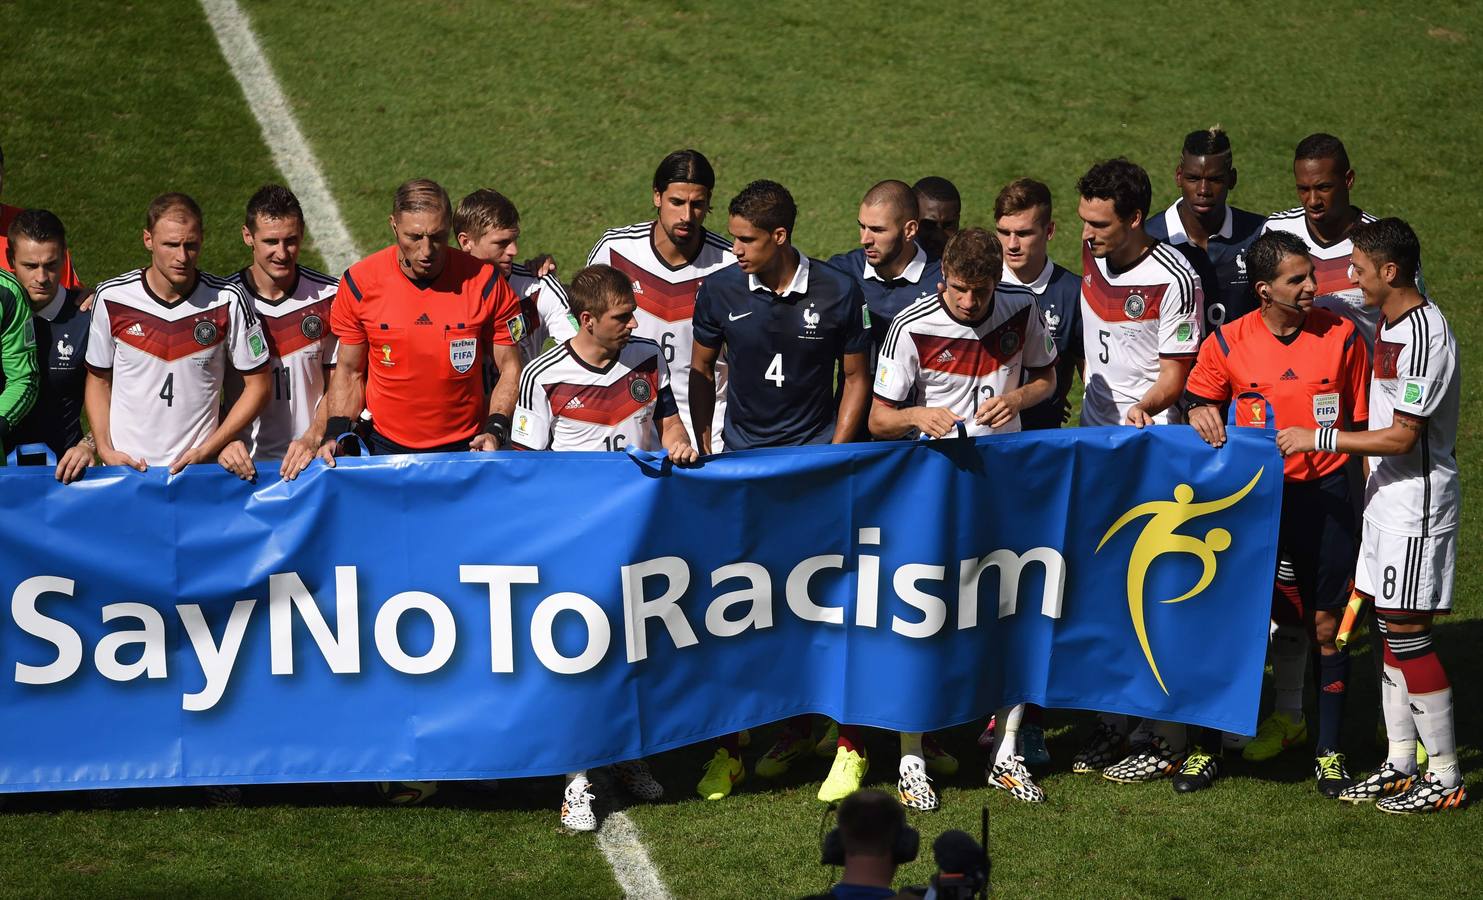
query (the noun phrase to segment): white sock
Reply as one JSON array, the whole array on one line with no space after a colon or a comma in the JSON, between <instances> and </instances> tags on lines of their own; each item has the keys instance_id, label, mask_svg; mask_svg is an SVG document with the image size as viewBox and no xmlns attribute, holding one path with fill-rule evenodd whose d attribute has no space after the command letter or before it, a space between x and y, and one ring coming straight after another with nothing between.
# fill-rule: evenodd
<instances>
[{"instance_id":1,"label":"white sock","mask_svg":"<svg viewBox=\"0 0 1483 900\"><path fill-rule=\"evenodd\" d=\"M1417 769L1416 759L1417 730L1409 704L1409 698L1403 672L1389 665L1384 665L1381 683L1381 701L1388 742L1388 764L1399 771L1409 774L1415 774Z\"/></svg>"},{"instance_id":2,"label":"white sock","mask_svg":"<svg viewBox=\"0 0 1483 900\"><path fill-rule=\"evenodd\" d=\"M1024 703L1001 709L996 713L996 726L993 750L993 761L995 765L1008 762L1010 758L1018 754L1018 743L1017 736L1025 709Z\"/></svg>"},{"instance_id":3,"label":"white sock","mask_svg":"<svg viewBox=\"0 0 1483 900\"><path fill-rule=\"evenodd\" d=\"M1150 730L1153 735L1162 739L1174 753L1183 753L1187 747L1187 728L1183 723L1161 722L1154 722L1149 725Z\"/></svg>"},{"instance_id":4,"label":"white sock","mask_svg":"<svg viewBox=\"0 0 1483 900\"><path fill-rule=\"evenodd\" d=\"M1309 640L1304 626L1293 624L1280 624L1274 633L1271 648L1274 688L1274 712L1286 713L1295 723L1303 721L1303 697L1305 677L1309 664Z\"/></svg>"},{"instance_id":5,"label":"white sock","mask_svg":"<svg viewBox=\"0 0 1483 900\"><path fill-rule=\"evenodd\" d=\"M905 774L911 768L925 769L925 762L923 748L923 734L919 732L899 732L899 738L901 758L899 768L901 773Z\"/></svg>"},{"instance_id":6,"label":"white sock","mask_svg":"<svg viewBox=\"0 0 1483 900\"><path fill-rule=\"evenodd\" d=\"M1409 698L1416 730L1428 751L1428 772L1446 788L1455 787L1460 781L1460 773L1457 761L1453 714L1453 692L1450 688L1427 694L1411 694Z\"/></svg>"},{"instance_id":7,"label":"white sock","mask_svg":"<svg viewBox=\"0 0 1483 900\"><path fill-rule=\"evenodd\" d=\"M576 778L586 779L586 769L572 773L568 773L565 777L564 787L565 786L569 787Z\"/></svg>"}]
</instances>

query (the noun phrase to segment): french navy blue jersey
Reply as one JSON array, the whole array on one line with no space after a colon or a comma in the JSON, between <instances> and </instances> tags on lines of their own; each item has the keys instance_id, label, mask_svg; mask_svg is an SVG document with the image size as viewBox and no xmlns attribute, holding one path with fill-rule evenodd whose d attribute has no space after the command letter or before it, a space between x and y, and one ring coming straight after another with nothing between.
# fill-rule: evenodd
<instances>
[{"instance_id":1,"label":"french navy blue jersey","mask_svg":"<svg viewBox=\"0 0 1483 900\"><path fill-rule=\"evenodd\" d=\"M1047 259L1044 268L1032 282L1021 281L1006 265L1002 271L1000 289L1028 291L1034 296L1043 322L1057 350L1057 384L1055 392L1043 402L1019 413L1023 431L1061 427L1063 405L1072 385L1072 376L1084 353L1080 308L1081 279L1075 273Z\"/></svg>"},{"instance_id":2,"label":"french navy blue jersey","mask_svg":"<svg viewBox=\"0 0 1483 900\"><path fill-rule=\"evenodd\" d=\"M792 282L777 295L735 265L711 273L697 291L693 321L695 342L712 349L724 347L729 370L728 395L723 435L726 450L829 442L836 416L835 363L845 354L868 353L871 345L866 305L857 283L835 269L801 254Z\"/></svg>"},{"instance_id":3,"label":"french navy blue jersey","mask_svg":"<svg viewBox=\"0 0 1483 900\"><path fill-rule=\"evenodd\" d=\"M84 361L92 312L78 309L80 289L60 289L57 297L34 316L40 379L37 401L32 410L13 431L8 443L12 446L28 443L44 443L59 457L81 440L83 433L81 423L86 372Z\"/></svg>"},{"instance_id":4,"label":"french navy blue jersey","mask_svg":"<svg viewBox=\"0 0 1483 900\"><path fill-rule=\"evenodd\" d=\"M1207 248L1203 250L1190 241L1178 212L1180 200L1158 215L1150 216L1144 229L1149 235L1172 245L1188 259L1201 278L1205 297L1204 334L1211 334L1223 323L1232 321L1258 308L1259 304L1249 283L1246 265L1246 251L1261 233L1265 220L1262 216L1227 205L1225 220L1219 232L1210 236Z\"/></svg>"},{"instance_id":5,"label":"french navy blue jersey","mask_svg":"<svg viewBox=\"0 0 1483 900\"><path fill-rule=\"evenodd\" d=\"M881 278L865 257L863 247L827 259L827 264L848 276L860 289L869 308L873 347L880 348L893 319L900 311L918 300L937 295L937 284L943 280L940 260L929 260L925 251L919 245L915 245L915 254L912 260L898 276L888 280Z\"/></svg>"}]
</instances>

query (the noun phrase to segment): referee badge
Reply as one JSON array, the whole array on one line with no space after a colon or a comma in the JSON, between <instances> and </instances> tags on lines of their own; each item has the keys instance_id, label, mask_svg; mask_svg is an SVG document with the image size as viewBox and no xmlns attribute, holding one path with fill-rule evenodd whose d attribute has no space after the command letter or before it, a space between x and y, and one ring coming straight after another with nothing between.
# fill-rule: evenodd
<instances>
[{"instance_id":1,"label":"referee badge","mask_svg":"<svg viewBox=\"0 0 1483 900\"><path fill-rule=\"evenodd\" d=\"M1141 294L1135 292L1129 294L1124 303L1124 313L1130 319L1139 319L1144 314L1146 307L1146 302L1144 298Z\"/></svg>"},{"instance_id":2,"label":"referee badge","mask_svg":"<svg viewBox=\"0 0 1483 900\"><path fill-rule=\"evenodd\" d=\"M508 320L506 323L513 343L518 343L526 337L527 333L526 324L523 315L516 315Z\"/></svg>"},{"instance_id":3,"label":"referee badge","mask_svg":"<svg viewBox=\"0 0 1483 900\"><path fill-rule=\"evenodd\" d=\"M213 321L207 320L201 320L196 323L193 329L193 337L197 344L204 347L209 346L217 341L219 334L219 329Z\"/></svg>"},{"instance_id":4,"label":"referee badge","mask_svg":"<svg viewBox=\"0 0 1483 900\"><path fill-rule=\"evenodd\" d=\"M647 404L651 399L653 395L653 390L651 385L646 379L640 378L634 378L629 384L629 392L632 399L636 402L642 404Z\"/></svg>"},{"instance_id":5,"label":"referee badge","mask_svg":"<svg viewBox=\"0 0 1483 900\"><path fill-rule=\"evenodd\" d=\"M315 314L310 314L301 321L301 331L304 337L311 340L320 338L323 333L323 322L321 317Z\"/></svg>"},{"instance_id":6,"label":"referee badge","mask_svg":"<svg viewBox=\"0 0 1483 900\"><path fill-rule=\"evenodd\" d=\"M477 357L477 338L460 338L449 341L449 356L452 367L459 374L467 373L472 367Z\"/></svg>"}]
</instances>

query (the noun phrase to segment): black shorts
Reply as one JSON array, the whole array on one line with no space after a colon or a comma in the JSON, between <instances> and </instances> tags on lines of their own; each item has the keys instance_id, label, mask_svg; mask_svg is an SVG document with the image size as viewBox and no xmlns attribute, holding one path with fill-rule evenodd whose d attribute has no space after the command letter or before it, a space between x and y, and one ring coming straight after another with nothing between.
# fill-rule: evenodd
<instances>
[{"instance_id":1,"label":"black shorts","mask_svg":"<svg viewBox=\"0 0 1483 900\"><path fill-rule=\"evenodd\" d=\"M1333 611L1346 605L1358 551L1356 535L1358 522L1348 472L1341 471L1317 480L1284 483L1278 553L1291 561L1305 608Z\"/></svg>"},{"instance_id":2,"label":"black shorts","mask_svg":"<svg viewBox=\"0 0 1483 900\"><path fill-rule=\"evenodd\" d=\"M448 452L468 452L470 449L468 440L426 448L412 448L401 445L387 438L373 428L368 431L366 438L366 446L371 456L403 454L422 454Z\"/></svg>"}]
</instances>

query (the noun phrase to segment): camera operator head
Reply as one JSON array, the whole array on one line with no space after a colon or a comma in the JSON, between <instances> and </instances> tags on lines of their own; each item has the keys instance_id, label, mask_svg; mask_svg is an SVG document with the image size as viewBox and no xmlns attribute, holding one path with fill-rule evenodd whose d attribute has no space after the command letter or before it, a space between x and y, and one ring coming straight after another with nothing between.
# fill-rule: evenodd
<instances>
[{"instance_id":1,"label":"camera operator head","mask_svg":"<svg viewBox=\"0 0 1483 900\"><path fill-rule=\"evenodd\" d=\"M842 900L872 900L894 897L896 892L890 887L898 866L917 858L919 834L907 825L904 811L895 797L876 790L860 790L847 797L838 808L837 826L824 840L822 862L827 865L843 865L841 879L828 896Z\"/></svg>"}]
</instances>

